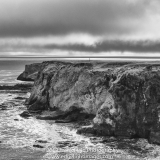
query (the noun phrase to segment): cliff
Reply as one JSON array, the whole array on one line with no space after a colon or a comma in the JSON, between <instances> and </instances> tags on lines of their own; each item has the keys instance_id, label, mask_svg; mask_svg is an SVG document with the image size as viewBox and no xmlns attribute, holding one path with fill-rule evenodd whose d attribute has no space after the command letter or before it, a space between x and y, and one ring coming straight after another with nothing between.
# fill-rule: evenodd
<instances>
[{"instance_id":1,"label":"cliff","mask_svg":"<svg viewBox=\"0 0 160 160\"><path fill-rule=\"evenodd\" d=\"M127 137L131 138L138 137L146 138L151 142L160 144L160 68L160 64L152 62L153 63L118 63L96 62L89 63L85 62L67 62L56 61L52 62L45 62L37 66L41 69L37 69L36 67L32 70L33 65L27 66L27 70L23 72L22 77L30 77L29 73L33 74L33 72L27 72L30 71L34 71L34 75L31 79L35 79L35 81L30 98L25 102L29 111L44 110L54 110L53 119L60 117L66 120L72 119L73 120L77 119L82 116L84 118L89 116L86 115L93 115L93 125L88 127L83 127L77 131L80 133L91 133L99 135L110 136Z\"/></svg>"},{"instance_id":2,"label":"cliff","mask_svg":"<svg viewBox=\"0 0 160 160\"><path fill-rule=\"evenodd\" d=\"M26 81L34 81L36 79L37 75L38 72L42 65L41 63L33 63L35 64L26 65L25 67L25 71L17 77L17 80Z\"/></svg>"}]
</instances>

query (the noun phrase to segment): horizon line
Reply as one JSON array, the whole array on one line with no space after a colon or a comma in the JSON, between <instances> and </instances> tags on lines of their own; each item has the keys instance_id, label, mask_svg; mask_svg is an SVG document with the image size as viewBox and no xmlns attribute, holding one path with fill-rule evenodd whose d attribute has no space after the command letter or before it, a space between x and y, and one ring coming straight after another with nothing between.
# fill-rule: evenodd
<instances>
[{"instance_id":1,"label":"horizon line","mask_svg":"<svg viewBox=\"0 0 160 160\"><path fill-rule=\"evenodd\" d=\"M119 58L120 59L160 59L160 56L51 56L53 57L49 56L48 57L46 56L29 56L31 57L27 56L18 56L16 57L0 57L0 59L3 58L60 58L58 59L67 58L102 58L115 59Z\"/></svg>"}]
</instances>

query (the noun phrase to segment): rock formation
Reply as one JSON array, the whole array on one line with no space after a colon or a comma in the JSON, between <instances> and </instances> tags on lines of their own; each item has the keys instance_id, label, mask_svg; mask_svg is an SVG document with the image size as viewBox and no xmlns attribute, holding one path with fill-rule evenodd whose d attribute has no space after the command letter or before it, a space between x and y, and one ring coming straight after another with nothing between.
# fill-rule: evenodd
<instances>
[{"instance_id":1,"label":"rock formation","mask_svg":"<svg viewBox=\"0 0 160 160\"><path fill-rule=\"evenodd\" d=\"M27 65L25 67L25 71L17 77L17 80L26 81L34 81L36 79L37 75L38 72L41 67L42 64L40 63L33 63L35 64Z\"/></svg>"},{"instance_id":2,"label":"rock formation","mask_svg":"<svg viewBox=\"0 0 160 160\"><path fill-rule=\"evenodd\" d=\"M152 143L156 143L160 144L160 70L160 64L151 61L150 64L142 63L120 63L94 62L90 63L84 62L70 62L52 61L50 62L43 62L42 64L38 64L38 68L33 65L27 66L26 69L20 77L24 80L32 77L35 81L30 98L25 102L29 111L44 110L54 110L63 113L63 118L67 118L68 115L75 113L74 118L83 115L94 115L93 125L89 127L83 127L77 131L80 133L93 133L99 135L125 137L131 138L138 137L147 138Z\"/></svg>"}]
</instances>

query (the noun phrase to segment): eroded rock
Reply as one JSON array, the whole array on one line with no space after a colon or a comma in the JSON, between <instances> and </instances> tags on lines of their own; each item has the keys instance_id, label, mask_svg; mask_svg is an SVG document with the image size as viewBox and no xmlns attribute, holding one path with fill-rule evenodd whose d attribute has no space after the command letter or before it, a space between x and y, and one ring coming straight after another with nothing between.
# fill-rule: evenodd
<instances>
[{"instance_id":1,"label":"eroded rock","mask_svg":"<svg viewBox=\"0 0 160 160\"><path fill-rule=\"evenodd\" d=\"M151 131L149 138L149 142L152 143L154 143L160 145L160 131Z\"/></svg>"},{"instance_id":2,"label":"eroded rock","mask_svg":"<svg viewBox=\"0 0 160 160\"><path fill-rule=\"evenodd\" d=\"M39 145L33 145L33 147L40 148L45 148L43 146Z\"/></svg>"},{"instance_id":3,"label":"eroded rock","mask_svg":"<svg viewBox=\"0 0 160 160\"><path fill-rule=\"evenodd\" d=\"M17 80L26 81L34 81L34 80L36 77L39 70L41 66L41 64L39 63L33 63L35 64L27 65L25 67L25 71L17 77Z\"/></svg>"},{"instance_id":4,"label":"eroded rock","mask_svg":"<svg viewBox=\"0 0 160 160\"><path fill-rule=\"evenodd\" d=\"M25 111L21 113L20 116L24 118L27 118L33 116L27 111Z\"/></svg>"},{"instance_id":5,"label":"eroded rock","mask_svg":"<svg viewBox=\"0 0 160 160\"><path fill-rule=\"evenodd\" d=\"M58 116L59 122L75 121L79 119L86 119L88 115L94 115L93 125L92 127L79 129L77 133L91 133L99 135L132 138L136 137L147 138L152 137L153 144L159 136L158 132L152 133L160 129L159 117L160 111L160 66L157 62L151 64L141 63L124 64L99 62L95 63L86 63L77 62L73 63L67 62L53 61L51 62L43 62L35 80L35 83L31 95L26 102L28 109L33 111L40 110L58 110L63 112L63 115ZM49 116L53 118L55 116Z\"/></svg>"},{"instance_id":6,"label":"eroded rock","mask_svg":"<svg viewBox=\"0 0 160 160\"><path fill-rule=\"evenodd\" d=\"M47 141L45 140L36 140L36 142L41 143L47 143Z\"/></svg>"}]
</instances>

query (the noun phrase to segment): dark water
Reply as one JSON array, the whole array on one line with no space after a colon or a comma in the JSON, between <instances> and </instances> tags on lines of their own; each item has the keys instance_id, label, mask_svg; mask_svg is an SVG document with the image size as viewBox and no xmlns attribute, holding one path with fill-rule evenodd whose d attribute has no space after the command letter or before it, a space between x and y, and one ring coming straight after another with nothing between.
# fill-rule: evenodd
<instances>
[{"instance_id":1,"label":"dark water","mask_svg":"<svg viewBox=\"0 0 160 160\"><path fill-rule=\"evenodd\" d=\"M43 59L17 59L11 58L13 59L7 59L1 58L0 61L0 85L12 85L18 83L22 83L21 81L17 81L16 79L20 73L22 73L24 71L26 63L27 64L38 63L43 61Z\"/></svg>"}]
</instances>

